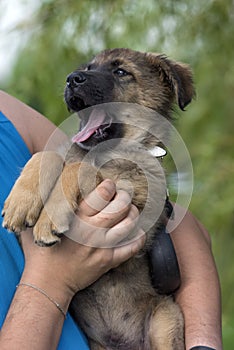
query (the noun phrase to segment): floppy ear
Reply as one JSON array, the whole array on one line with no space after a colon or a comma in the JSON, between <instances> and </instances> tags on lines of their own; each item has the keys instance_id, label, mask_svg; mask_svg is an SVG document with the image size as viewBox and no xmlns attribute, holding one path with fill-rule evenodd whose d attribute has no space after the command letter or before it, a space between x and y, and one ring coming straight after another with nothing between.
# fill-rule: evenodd
<instances>
[{"instance_id":1,"label":"floppy ear","mask_svg":"<svg viewBox=\"0 0 234 350\"><path fill-rule=\"evenodd\" d=\"M174 92L176 100L182 111L188 105L195 96L195 91L192 76L192 72L189 66L185 64L177 62L172 61L168 59L163 55L161 55L150 53L148 57L153 64L159 72L160 77L164 82L168 84L172 91Z\"/></svg>"}]
</instances>

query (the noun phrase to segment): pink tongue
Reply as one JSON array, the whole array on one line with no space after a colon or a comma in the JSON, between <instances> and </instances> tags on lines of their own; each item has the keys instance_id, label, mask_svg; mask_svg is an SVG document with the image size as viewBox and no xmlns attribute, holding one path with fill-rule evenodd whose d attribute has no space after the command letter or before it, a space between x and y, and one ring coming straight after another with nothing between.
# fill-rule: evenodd
<instances>
[{"instance_id":1,"label":"pink tongue","mask_svg":"<svg viewBox=\"0 0 234 350\"><path fill-rule=\"evenodd\" d=\"M105 114L104 111L98 110L93 110L89 117L89 119L87 123L81 131L72 138L72 142L75 143L83 142L84 141L88 139L91 135L95 133L95 132L102 124L105 118Z\"/></svg>"}]
</instances>

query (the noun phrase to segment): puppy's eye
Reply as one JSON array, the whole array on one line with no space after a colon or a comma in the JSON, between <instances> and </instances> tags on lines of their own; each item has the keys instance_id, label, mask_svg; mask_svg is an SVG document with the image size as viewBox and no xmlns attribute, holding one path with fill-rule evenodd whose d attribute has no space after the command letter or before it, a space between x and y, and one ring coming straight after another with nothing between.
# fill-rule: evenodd
<instances>
[{"instance_id":1,"label":"puppy's eye","mask_svg":"<svg viewBox=\"0 0 234 350\"><path fill-rule=\"evenodd\" d=\"M114 73L115 74L120 77L121 77L131 74L125 70L121 68L119 68L115 70Z\"/></svg>"}]
</instances>

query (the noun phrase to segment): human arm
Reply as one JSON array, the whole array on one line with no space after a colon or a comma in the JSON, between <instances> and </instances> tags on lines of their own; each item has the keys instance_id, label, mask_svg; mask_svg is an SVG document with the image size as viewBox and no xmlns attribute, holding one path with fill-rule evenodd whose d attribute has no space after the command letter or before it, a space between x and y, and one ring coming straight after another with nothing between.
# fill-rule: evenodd
<instances>
[{"instance_id":1,"label":"human arm","mask_svg":"<svg viewBox=\"0 0 234 350\"><path fill-rule=\"evenodd\" d=\"M181 277L181 285L176 294L176 300L181 306L185 319L185 330L186 350L188 350L195 346L202 345L219 350L222 349L221 320L221 298L220 285L216 267L211 249L211 243L209 235L207 231L201 224L190 212L187 212L179 225L170 232L170 223L168 228L172 238L180 267ZM175 205L175 220L180 216L181 208Z\"/></svg>"},{"instance_id":2,"label":"human arm","mask_svg":"<svg viewBox=\"0 0 234 350\"><path fill-rule=\"evenodd\" d=\"M93 282L109 269L118 265L129 258L141 248L144 242L144 234L140 230L141 237L134 242L124 246L115 248L97 248L78 244L64 236L61 244L48 248L40 248L33 244L31 230L22 233L22 240L25 257L25 268L20 283L30 283L45 291L54 300L59 303L62 309L66 311L72 298L77 291L84 288ZM58 308L43 295L35 289L22 286L17 289L12 303L0 334L0 349L19 349L17 348L32 349L56 349L64 321L63 315ZM110 181L106 180L95 189L106 202L105 209L99 208L100 212L92 209L97 207L97 197L92 193L87 202L82 202L80 208L81 215L79 219L88 223L90 227L93 226L94 234L98 235L98 228L106 228L106 237L111 240L115 239L122 240L129 233L122 228L127 225L130 231L135 228L136 220L138 213L137 209L129 203L129 197L122 191L111 203L112 210L115 202L119 212L108 211L109 202L115 194L115 185ZM75 225L72 230L77 230Z\"/></svg>"},{"instance_id":3,"label":"human arm","mask_svg":"<svg viewBox=\"0 0 234 350\"><path fill-rule=\"evenodd\" d=\"M43 150L49 138L56 129L57 136L56 140L58 143L58 145L66 140L66 136L61 132L57 129L55 125L41 114L34 109L25 104L14 97L10 95L5 92L0 90L0 109L14 125L26 144L31 154L38 152Z\"/></svg>"}]
</instances>

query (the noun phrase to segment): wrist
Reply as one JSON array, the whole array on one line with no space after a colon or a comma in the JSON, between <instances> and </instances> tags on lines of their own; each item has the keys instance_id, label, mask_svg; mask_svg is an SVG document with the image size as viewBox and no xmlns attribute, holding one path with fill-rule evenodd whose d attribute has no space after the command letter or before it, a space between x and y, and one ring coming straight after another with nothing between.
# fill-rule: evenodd
<instances>
[{"instance_id":1,"label":"wrist","mask_svg":"<svg viewBox=\"0 0 234 350\"><path fill-rule=\"evenodd\" d=\"M37 270L38 271L27 271L27 268L23 273L23 274L19 283L19 284L23 283L30 284L44 291L49 297L57 302L61 307L64 311L66 313L68 309L70 303L74 295L73 294L71 290L67 286L54 276L53 278L45 273L41 273Z\"/></svg>"},{"instance_id":2,"label":"wrist","mask_svg":"<svg viewBox=\"0 0 234 350\"><path fill-rule=\"evenodd\" d=\"M54 299L49 295L42 289L38 287L37 286L30 283L25 282L21 282L16 286L17 288L22 287L20 288L25 287L30 289L30 288L37 292L38 293L44 296L47 300L48 301L54 305L57 309L62 314L65 319L66 317L67 310L64 310L62 306Z\"/></svg>"}]
</instances>

